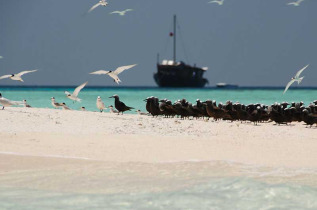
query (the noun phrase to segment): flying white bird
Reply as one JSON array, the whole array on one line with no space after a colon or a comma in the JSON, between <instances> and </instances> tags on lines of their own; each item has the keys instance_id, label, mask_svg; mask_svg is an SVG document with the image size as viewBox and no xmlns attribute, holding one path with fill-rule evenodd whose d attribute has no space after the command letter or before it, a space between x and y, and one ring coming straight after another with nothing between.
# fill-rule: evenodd
<instances>
[{"instance_id":1,"label":"flying white bird","mask_svg":"<svg viewBox=\"0 0 317 210\"><path fill-rule=\"evenodd\" d=\"M100 96L97 97L96 105L97 107L100 111L100 112L104 112L103 111L105 108L105 106L103 102L102 101Z\"/></svg>"},{"instance_id":2,"label":"flying white bird","mask_svg":"<svg viewBox=\"0 0 317 210\"><path fill-rule=\"evenodd\" d=\"M66 94L66 98L67 97L75 102L76 101L80 102L81 100L82 99L78 98L78 95L81 90L82 89L83 89L88 82L86 82L84 83L79 86L74 90L73 94L69 93L71 92L65 91L64 93Z\"/></svg>"},{"instance_id":3,"label":"flying white bird","mask_svg":"<svg viewBox=\"0 0 317 210\"><path fill-rule=\"evenodd\" d=\"M118 111L114 109L112 105L111 104L108 108L110 109L110 113L120 113Z\"/></svg>"},{"instance_id":4,"label":"flying white bird","mask_svg":"<svg viewBox=\"0 0 317 210\"><path fill-rule=\"evenodd\" d=\"M105 0L100 0L99 2L91 7L88 12L89 13L95 9L99 6L104 6L104 7L108 5L108 2Z\"/></svg>"},{"instance_id":5,"label":"flying white bird","mask_svg":"<svg viewBox=\"0 0 317 210\"><path fill-rule=\"evenodd\" d=\"M25 100L23 100L23 103L24 107L31 108L31 107L28 103L27 105L27 101Z\"/></svg>"},{"instance_id":6,"label":"flying white bird","mask_svg":"<svg viewBox=\"0 0 317 210\"><path fill-rule=\"evenodd\" d=\"M2 110L6 107L12 106L15 105L21 105L24 103L20 101L12 101L1 96L3 95L0 93L0 103L3 107Z\"/></svg>"},{"instance_id":7,"label":"flying white bird","mask_svg":"<svg viewBox=\"0 0 317 210\"><path fill-rule=\"evenodd\" d=\"M283 94L285 94L285 93L288 89L294 82L298 82L299 85L300 83L303 79L304 77L299 78L301 77L299 77L300 75L309 65L306 65L306 66L297 72L295 76L291 78L291 80L286 86L285 90L284 90Z\"/></svg>"},{"instance_id":8,"label":"flying white bird","mask_svg":"<svg viewBox=\"0 0 317 210\"><path fill-rule=\"evenodd\" d=\"M118 76L118 74L119 74L125 70L129 69L137 65L138 64L134 64L132 65L118 67L115 71L112 71L100 70L90 73L91 74L95 74L100 75L104 74L108 75L112 78L113 78L115 83L119 84L120 81L121 83L121 81Z\"/></svg>"},{"instance_id":9,"label":"flying white bird","mask_svg":"<svg viewBox=\"0 0 317 210\"><path fill-rule=\"evenodd\" d=\"M30 70L28 71L23 71L17 74L5 75L0 77L0 79L10 78L10 79L19 81L24 82L21 77L22 75L33 72L35 72L38 70Z\"/></svg>"},{"instance_id":10,"label":"flying white bird","mask_svg":"<svg viewBox=\"0 0 317 210\"><path fill-rule=\"evenodd\" d=\"M300 6L300 3L304 1L305 0L299 0L297 1L288 3L287 5Z\"/></svg>"},{"instance_id":11,"label":"flying white bird","mask_svg":"<svg viewBox=\"0 0 317 210\"><path fill-rule=\"evenodd\" d=\"M133 9L125 9L127 10L119 11L114 11L108 14L119 14L120 16L124 16L126 12L133 11Z\"/></svg>"},{"instance_id":12,"label":"flying white bird","mask_svg":"<svg viewBox=\"0 0 317 210\"><path fill-rule=\"evenodd\" d=\"M51 103L54 108L56 108L63 107L63 104L62 103L58 103L56 102L54 97L51 98Z\"/></svg>"},{"instance_id":13,"label":"flying white bird","mask_svg":"<svg viewBox=\"0 0 317 210\"><path fill-rule=\"evenodd\" d=\"M3 59L3 56L0 56L0 59Z\"/></svg>"},{"instance_id":14,"label":"flying white bird","mask_svg":"<svg viewBox=\"0 0 317 210\"><path fill-rule=\"evenodd\" d=\"M207 3L217 3L219 5L223 5L224 1L225 0L214 0Z\"/></svg>"}]
</instances>

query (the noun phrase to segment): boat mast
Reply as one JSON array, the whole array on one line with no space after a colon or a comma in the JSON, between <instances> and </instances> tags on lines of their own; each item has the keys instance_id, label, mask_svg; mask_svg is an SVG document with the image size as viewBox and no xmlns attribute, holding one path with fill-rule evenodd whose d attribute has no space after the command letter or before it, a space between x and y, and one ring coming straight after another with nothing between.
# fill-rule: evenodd
<instances>
[{"instance_id":1,"label":"boat mast","mask_svg":"<svg viewBox=\"0 0 317 210\"><path fill-rule=\"evenodd\" d=\"M174 25L173 40L173 61L175 65L176 63L176 15L174 15Z\"/></svg>"}]
</instances>

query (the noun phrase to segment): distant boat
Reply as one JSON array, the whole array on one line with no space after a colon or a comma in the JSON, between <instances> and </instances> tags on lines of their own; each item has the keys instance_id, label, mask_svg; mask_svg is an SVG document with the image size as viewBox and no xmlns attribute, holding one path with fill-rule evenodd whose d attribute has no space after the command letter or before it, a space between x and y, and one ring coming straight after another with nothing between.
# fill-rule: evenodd
<instances>
[{"instance_id":1,"label":"distant boat","mask_svg":"<svg viewBox=\"0 0 317 210\"><path fill-rule=\"evenodd\" d=\"M203 78L203 74L208 70L208 67L204 67L202 68L186 64L182 61L178 62L176 60L176 17L174 14L174 32L169 34L173 37L173 60L163 60L160 64L158 58L157 65L157 71L154 75L154 79L159 87L204 87L208 83L207 79Z\"/></svg>"},{"instance_id":2,"label":"distant boat","mask_svg":"<svg viewBox=\"0 0 317 210\"><path fill-rule=\"evenodd\" d=\"M221 88L238 88L239 86L235 84L220 83L218 83L217 82L216 87Z\"/></svg>"}]
</instances>

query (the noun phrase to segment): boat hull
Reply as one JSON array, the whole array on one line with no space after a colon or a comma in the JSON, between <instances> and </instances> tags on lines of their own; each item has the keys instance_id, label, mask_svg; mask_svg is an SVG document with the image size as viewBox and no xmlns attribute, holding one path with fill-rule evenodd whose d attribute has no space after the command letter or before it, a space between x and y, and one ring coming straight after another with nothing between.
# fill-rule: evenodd
<instances>
[{"instance_id":1,"label":"boat hull","mask_svg":"<svg viewBox=\"0 0 317 210\"><path fill-rule=\"evenodd\" d=\"M207 79L203 78L203 73L206 71L202 69L183 64L177 65L162 65L158 64L157 66L158 72L154 74L154 79L158 86L161 87L195 87L200 88L198 87L203 87L208 83Z\"/></svg>"}]
</instances>

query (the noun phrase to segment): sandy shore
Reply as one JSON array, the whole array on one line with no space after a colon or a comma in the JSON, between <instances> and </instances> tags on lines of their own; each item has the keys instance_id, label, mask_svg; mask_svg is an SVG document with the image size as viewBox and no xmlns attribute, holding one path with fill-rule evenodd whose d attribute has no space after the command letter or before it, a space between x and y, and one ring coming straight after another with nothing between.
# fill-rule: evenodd
<instances>
[{"instance_id":1,"label":"sandy shore","mask_svg":"<svg viewBox=\"0 0 317 210\"><path fill-rule=\"evenodd\" d=\"M1 153L51 157L63 157L118 162L171 162L197 160L201 161L222 160L273 167L292 167L313 168L317 167L317 137L315 128L308 128L302 123L294 123L289 126L279 126L272 123L265 123L255 126L249 123L229 122L215 122L200 120L188 120L157 118L129 114L121 115L106 113L71 111L49 109L7 108L0 112L0 135Z\"/></svg>"},{"instance_id":2,"label":"sandy shore","mask_svg":"<svg viewBox=\"0 0 317 210\"><path fill-rule=\"evenodd\" d=\"M264 178L268 181L279 181L287 179L294 182L311 185L317 181L317 145L316 128L308 128L302 123L295 123L289 126L279 126L272 123L265 123L255 126L251 123L227 122L215 122L202 120L188 120L157 118L129 114L121 115L106 113L71 111L49 109L7 108L0 112L0 186L50 190L61 192L110 193L150 191L158 191L183 188L206 181L211 177L241 176Z\"/></svg>"}]
</instances>

